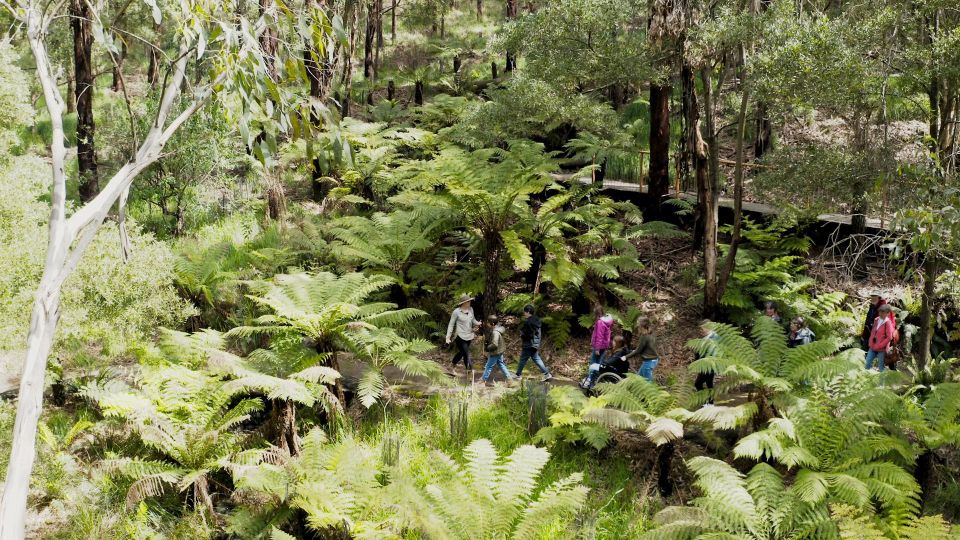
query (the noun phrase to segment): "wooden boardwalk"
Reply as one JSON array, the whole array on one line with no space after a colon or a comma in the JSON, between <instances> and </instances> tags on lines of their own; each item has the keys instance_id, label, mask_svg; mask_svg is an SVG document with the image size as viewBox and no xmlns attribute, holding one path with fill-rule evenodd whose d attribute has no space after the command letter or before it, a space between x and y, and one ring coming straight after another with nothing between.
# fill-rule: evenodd
<instances>
[{"instance_id":1,"label":"wooden boardwalk","mask_svg":"<svg viewBox=\"0 0 960 540\"><path fill-rule=\"evenodd\" d=\"M602 183L602 189L628 193L647 194L647 186L636 182L629 182L620 180L604 179ZM759 203L745 201L741 204L744 212L766 215L776 215L781 212L782 208ZM831 213L817 215L818 220L825 224L848 226L852 225L852 216L847 214ZM868 229L879 230L890 230L889 221L885 222L877 218L867 217L866 224ZM695 192L684 191L678 192L671 188L667 194L671 197L678 197L690 202L696 203L697 196ZM721 197L719 201L719 207L732 210L735 206L733 198ZM559 180L568 180L573 178L573 174L556 174L552 175ZM585 184L593 183L592 177L582 176L577 180Z\"/></svg>"}]
</instances>

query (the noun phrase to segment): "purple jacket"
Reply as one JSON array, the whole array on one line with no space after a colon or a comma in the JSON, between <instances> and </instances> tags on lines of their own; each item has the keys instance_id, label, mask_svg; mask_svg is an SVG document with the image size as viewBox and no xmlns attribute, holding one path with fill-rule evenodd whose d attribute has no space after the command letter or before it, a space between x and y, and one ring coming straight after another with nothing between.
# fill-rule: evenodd
<instances>
[{"instance_id":1,"label":"purple jacket","mask_svg":"<svg viewBox=\"0 0 960 540\"><path fill-rule=\"evenodd\" d=\"M601 350L608 349L611 344L611 335L614 322L613 317L609 315L604 315L595 322L594 328L591 340L591 345L593 349Z\"/></svg>"}]
</instances>

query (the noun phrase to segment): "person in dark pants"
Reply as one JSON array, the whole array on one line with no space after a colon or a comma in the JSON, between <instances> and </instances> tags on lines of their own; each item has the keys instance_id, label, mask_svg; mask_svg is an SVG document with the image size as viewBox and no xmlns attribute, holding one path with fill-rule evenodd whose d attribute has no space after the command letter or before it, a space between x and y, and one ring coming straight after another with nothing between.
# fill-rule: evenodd
<instances>
[{"instance_id":1,"label":"person in dark pants","mask_svg":"<svg viewBox=\"0 0 960 540\"><path fill-rule=\"evenodd\" d=\"M523 309L523 320L520 331L522 345L522 349L516 376L520 378L527 361L531 358L544 375L542 380L547 381L553 378L553 376L545 365L539 354L539 350L541 346L542 326L541 320L536 316L533 304L527 304Z\"/></svg>"},{"instance_id":2,"label":"person in dark pants","mask_svg":"<svg viewBox=\"0 0 960 540\"><path fill-rule=\"evenodd\" d=\"M708 346L702 353L698 352L696 358L700 359L716 355L715 346L715 342L719 340L719 335L710 328L711 321L706 319L701 322L701 326L702 335L705 340L709 340ZM694 385L697 392L707 389L711 390L710 396L705 405L706 406L712 406L714 402L713 390L716 373L712 370L697 374Z\"/></svg>"},{"instance_id":3,"label":"person in dark pants","mask_svg":"<svg viewBox=\"0 0 960 540\"><path fill-rule=\"evenodd\" d=\"M458 300L458 307L453 310L448 326L445 343L450 344L452 339L456 349L452 362L453 366L457 365L462 359L465 367L468 371L474 369L470 353L470 347L475 336L475 332L482 324L475 318L471 303L473 297L466 295L462 295Z\"/></svg>"}]
</instances>

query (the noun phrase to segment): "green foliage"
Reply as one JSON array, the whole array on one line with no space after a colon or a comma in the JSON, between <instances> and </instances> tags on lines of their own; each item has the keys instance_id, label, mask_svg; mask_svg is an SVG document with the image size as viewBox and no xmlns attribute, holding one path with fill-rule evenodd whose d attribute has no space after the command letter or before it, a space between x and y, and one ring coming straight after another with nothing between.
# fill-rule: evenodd
<instances>
[{"instance_id":1,"label":"green foliage","mask_svg":"<svg viewBox=\"0 0 960 540\"><path fill-rule=\"evenodd\" d=\"M616 115L612 109L580 94L570 95L557 90L553 85L518 73L506 82L502 88L488 90L489 101L472 104L456 125L440 133L452 141L473 148L482 148L525 137L539 139L547 137L554 131L568 126L598 134L609 134L616 123Z\"/></svg>"},{"instance_id":2,"label":"green foliage","mask_svg":"<svg viewBox=\"0 0 960 540\"><path fill-rule=\"evenodd\" d=\"M813 296L811 290L815 281L803 275L805 268L802 257L809 251L811 242L810 238L798 236L790 230L799 225L788 216L765 224L757 223L748 218L744 219L742 231L743 243L737 251L736 264L720 302L728 312L732 321L745 326L754 318L758 306L769 300L777 302L784 317L792 317L797 315L826 317L839 317L834 313L840 305ZM818 319L812 320L814 331L828 328L819 324ZM818 313L814 308L833 308ZM730 226L721 228L722 232L730 232ZM826 336L818 332L821 337Z\"/></svg>"},{"instance_id":3,"label":"green foliage","mask_svg":"<svg viewBox=\"0 0 960 540\"><path fill-rule=\"evenodd\" d=\"M740 440L735 449L736 456L755 459L768 458L790 468L798 468L792 489L803 501L813 505L822 505L829 500L838 501L861 508L872 508L875 503L892 523L901 523L919 510L919 486L904 466L914 461L914 451L904 436L895 429L903 407L896 395L887 390L857 383L855 378L846 377L834 382L840 393L831 397L816 389L808 400L803 400L785 411L782 417L773 419L765 430L754 433ZM887 431L888 424L895 431Z\"/></svg>"},{"instance_id":4,"label":"green foliage","mask_svg":"<svg viewBox=\"0 0 960 540\"><path fill-rule=\"evenodd\" d=\"M596 94L613 84L629 84L653 76L646 37L640 26L633 24L633 15L647 11L646 4L629 0L565 0L558 2L550 3L520 19L517 24L508 27L498 39L497 49L515 51L525 59L524 73L534 74L544 81L549 81L554 88L575 96ZM585 36L585 39L570 39L571 35ZM612 33L609 28L621 28Z\"/></svg>"},{"instance_id":5,"label":"green foliage","mask_svg":"<svg viewBox=\"0 0 960 540\"><path fill-rule=\"evenodd\" d=\"M127 228L132 248L130 260L123 262L117 227L105 227L101 229L74 273L65 283L62 295L64 305L58 335L57 346L67 368L81 361L91 361L94 367L102 367L103 361L95 356L111 357L123 353L130 344L152 336L158 326L179 326L193 311L177 295L174 286L174 257L169 247L141 230L135 222L127 220ZM25 348L30 309L43 269L49 207L44 201L48 189L45 185L49 174L40 158L33 156L13 157L9 165L0 165L0 257L4 262L0 277L0 349L20 350ZM88 347L100 351L91 359L83 355Z\"/></svg>"},{"instance_id":6,"label":"green foliage","mask_svg":"<svg viewBox=\"0 0 960 540\"><path fill-rule=\"evenodd\" d=\"M690 364L690 371L697 373L714 372L723 379L717 392L728 392L732 389L752 385L754 389L751 395L756 407L749 412L750 416L759 412L761 420L769 419L771 412L768 407L772 404L780 407L794 400L805 382L830 380L833 376L844 373L860 365L859 351L853 350L839 351L838 345L830 339L823 339L794 348L787 347L783 328L770 318L761 316L755 320L751 333L752 340L742 335L735 327L716 323L711 326L718 336L716 340L703 338L691 341L689 346L706 356Z\"/></svg>"},{"instance_id":7,"label":"green foliage","mask_svg":"<svg viewBox=\"0 0 960 540\"><path fill-rule=\"evenodd\" d=\"M176 365L142 366L137 388L130 388L116 380L105 387L89 386L84 393L97 402L106 417L120 419L136 433L145 451L104 460L100 465L104 470L132 480L127 495L127 505L130 509L144 499L163 495L170 486L181 492L191 489L197 508L205 507L212 515L214 510L210 497L209 479L211 474L225 469L243 447L242 437L233 430L263 406L259 399L233 399L239 391L216 377Z\"/></svg>"},{"instance_id":8,"label":"green foliage","mask_svg":"<svg viewBox=\"0 0 960 540\"><path fill-rule=\"evenodd\" d=\"M600 398L594 397L586 398L583 393L575 388L564 386L559 386L550 390L550 407L552 411L549 417L550 425L542 428L536 434L535 441L552 446L561 442L570 444L585 443L600 451L609 443L611 436L610 430L605 425L589 422L586 418L589 413L603 409L604 403Z\"/></svg>"},{"instance_id":9,"label":"green foliage","mask_svg":"<svg viewBox=\"0 0 960 540\"><path fill-rule=\"evenodd\" d=\"M331 444L321 429L315 428L306 435L300 454L294 456L272 449L246 451L235 460L230 469L236 488L235 496L239 501L248 503L229 516L227 531L242 538L289 538L283 531L293 521L295 508L301 510L307 515L307 524L311 529L322 532L344 528L354 538L396 538L377 509L382 497L378 477L381 467L372 448L353 439Z\"/></svg>"},{"instance_id":10,"label":"green foliage","mask_svg":"<svg viewBox=\"0 0 960 540\"><path fill-rule=\"evenodd\" d=\"M0 143L0 168L9 158L8 154L13 148L21 143L18 132L32 119L33 113L28 100L29 88L26 76L16 63L16 56L13 47L8 39L0 39L0 82Z\"/></svg>"},{"instance_id":11,"label":"green foliage","mask_svg":"<svg viewBox=\"0 0 960 540\"><path fill-rule=\"evenodd\" d=\"M389 489L399 522L431 538L491 539L500 538L535 539L545 527L555 527L554 521L560 521L562 531L585 500L588 489L580 484L583 475L576 473L541 488L538 478L550 457L546 450L530 446L521 446L503 460L489 441L480 439L473 442L464 449L465 462L462 466L446 455L437 451L433 456L434 470L431 478L424 486L401 470Z\"/></svg>"},{"instance_id":12,"label":"green foliage","mask_svg":"<svg viewBox=\"0 0 960 540\"><path fill-rule=\"evenodd\" d=\"M416 292L419 287L430 287L437 273L428 260L417 256L434 249L441 230L446 224L444 213L435 211L428 207L416 207L411 210L405 210L388 213L377 212L368 217L350 216L330 221L330 233L336 240L330 244L331 252L341 264L357 265L371 273L381 273L394 279L407 299Z\"/></svg>"},{"instance_id":13,"label":"green foliage","mask_svg":"<svg viewBox=\"0 0 960 540\"><path fill-rule=\"evenodd\" d=\"M685 424L696 423L719 429L731 429L739 427L751 417L755 410L750 404L733 407L713 407L700 409L692 413L681 406L676 393L672 393L640 376L629 374L620 383L600 383L596 387L600 395L587 397L579 390L569 387L558 387L550 391L553 412L550 417L551 425L542 429L537 435L537 440L549 444L560 442L573 443L585 442L597 450L603 449L610 441L612 430L634 430L642 432L651 442L658 446L673 442L683 437Z\"/></svg>"},{"instance_id":14,"label":"green foliage","mask_svg":"<svg viewBox=\"0 0 960 540\"><path fill-rule=\"evenodd\" d=\"M440 384L446 381L443 371L438 364L430 360L420 359L419 355L433 348L429 342L421 339L408 340L390 328L368 328L345 334L350 350L366 363L365 370L360 376L356 393L364 407L369 408L383 395L387 382L384 371L389 365L397 368L405 376L416 376L425 377L433 383Z\"/></svg>"},{"instance_id":15,"label":"green foliage","mask_svg":"<svg viewBox=\"0 0 960 540\"><path fill-rule=\"evenodd\" d=\"M395 330L425 313L413 308L396 309L396 304L367 301L370 296L392 285L394 281L386 276L355 273L339 276L321 271L315 274L283 274L258 286L262 296L250 296L255 302L271 312L255 319L254 325L234 327L226 335L243 339L260 336L270 337L274 351L282 354L292 352L293 369L286 372L308 368L319 360L315 355L303 355L303 339L307 340L317 352L334 354L334 366L337 370L335 354L340 351L351 351L366 363L357 388L361 401L368 409L382 394L387 383L382 371L388 366L394 366L407 376L425 376L435 381L441 379L442 371L434 362L420 359L417 355L433 347L423 339L407 339Z\"/></svg>"},{"instance_id":16,"label":"green foliage","mask_svg":"<svg viewBox=\"0 0 960 540\"><path fill-rule=\"evenodd\" d=\"M950 525L940 515L917 517L908 523L891 529L871 516L860 511L855 507L842 504L831 505L831 517L837 523L841 540L884 540L888 539L901 540L948 540L956 537Z\"/></svg>"},{"instance_id":17,"label":"green foliage","mask_svg":"<svg viewBox=\"0 0 960 540\"><path fill-rule=\"evenodd\" d=\"M817 506L804 501L786 482L782 474L766 463L756 464L746 476L722 461L702 456L689 459L687 464L697 477L696 484L702 494L686 507L670 506L654 517L658 527L642 536L643 540L665 540L687 538L745 538L759 540L776 540L800 537L811 537L825 540L839 538L825 505Z\"/></svg>"}]
</instances>

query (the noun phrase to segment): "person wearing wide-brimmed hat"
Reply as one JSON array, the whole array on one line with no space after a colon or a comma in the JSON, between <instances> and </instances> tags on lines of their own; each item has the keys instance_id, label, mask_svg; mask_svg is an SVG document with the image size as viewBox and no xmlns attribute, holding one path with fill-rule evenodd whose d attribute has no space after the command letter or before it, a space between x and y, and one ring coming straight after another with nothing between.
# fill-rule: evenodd
<instances>
[{"instance_id":1,"label":"person wearing wide-brimmed hat","mask_svg":"<svg viewBox=\"0 0 960 540\"><path fill-rule=\"evenodd\" d=\"M452 360L454 367L462 359L467 370L472 370L473 366L470 351L470 347L475 337L475 333L482 323L475 318L471 303L474 298L470 295L464 294L459 297L457 301L458 306L453 310L448 325L446 336L446 343L450 344L452 339L455 345L456 352Z\"/></svg>"}]
</instances>

